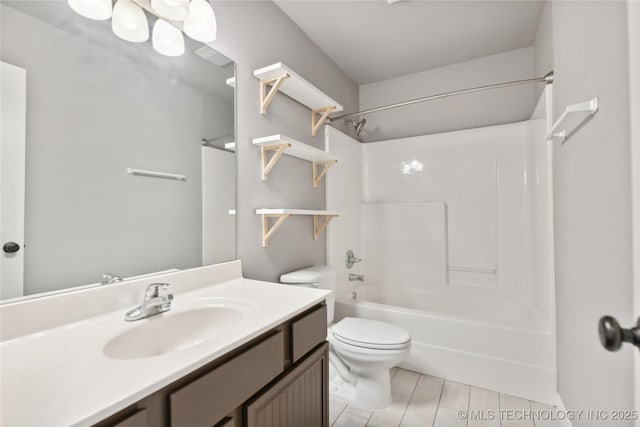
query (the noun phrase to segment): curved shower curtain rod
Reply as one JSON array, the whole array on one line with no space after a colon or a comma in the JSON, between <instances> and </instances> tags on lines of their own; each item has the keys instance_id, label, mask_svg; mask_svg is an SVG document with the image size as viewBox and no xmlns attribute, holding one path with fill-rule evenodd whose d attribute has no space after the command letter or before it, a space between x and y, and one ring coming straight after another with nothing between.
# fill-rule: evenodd
<instances>
[{"instance_id":1,"label":"curved shower curtain rod","mask_svg":"<svg viewBox=\"0 0 640 427\"><path fill-rule=\"evenodd\" d=\"M366 115L367 114L377 112L408 105L436 99L444 98L452 96L476 92L484 90L535 83L544 83L548 84L553 83L554 74L552 70L544 76L539 78L534 78L494 84L465 89L437 94L402 102L374 108L358 112L346 114L330 118L331 121Z\"/></svg>"}]
</instances>

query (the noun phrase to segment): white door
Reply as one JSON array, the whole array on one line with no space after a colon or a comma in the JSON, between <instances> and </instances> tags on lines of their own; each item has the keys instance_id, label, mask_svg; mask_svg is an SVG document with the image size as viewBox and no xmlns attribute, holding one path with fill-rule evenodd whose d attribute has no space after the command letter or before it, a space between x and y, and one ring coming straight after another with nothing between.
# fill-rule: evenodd
<instances>
[{"instance_id":1,"label":"white door","mask_svg":"<svg viewBox=\"0 0 640 427\"><path fill-rule=\"evenodd\" d=\"M0 299L15 298L23 295L24 247L24 212L25 190L25 145L26 123L26 70L6 63L2 62L0 72L0 96L1 100L0 113L0 250Z\"/></svg>"},{"instance_id":2,"label":"white door","mask_svg":"<svg viewBox=\"0 0 640 427\"><path fill-rule=\"evenodd\" d=\"M202 225L203 241L203 255L202 259L203 265L208 265L232 260L236 258L235 235L235 154L219 149L206 146L202 146L202 191L203 221Z\"/></svg>"},{"instance_id":3,"label":"white door","mask_svg":"<svg viewBox=\"0 0 640 427\"><path fill-rule=\"evenodd\" d=\"M640 123L638 119L640 115L640 2L634 1L628 1L629 25L630 86L631 128L632 194L633 241L634 297L634 312L640 322ZM640 417L640 350L635 355L634 369L635 373L635 407ZM640 427L640 419L636 421L636 426Z\"/></svg>"},{"instance_id":4,"label":"white door","mask_svg":"<svg viewBox=\"0 0 640 427\"><path fill-rule=\"evenodd\" d=\"M634 352L634 403L636 414L635 426L640 427L640 342L637 337L640 333L640 120L637 120L640 116L640 2L631 0L627 1L629 42L629 63L630 79L629 83L631 127L630 132L631 139L632 217L633 285L633 312L636 317L636 324L626 325L628 324L619 325L615 319L615 315L606 323L607 328L601 329L601 333L608 331L602 339L606 337L610 338L609 342L614 348L621 347L620 338L627 342L634 341L639 351ZM628 330L621 333L621 329Z\"/></svg>"}]
</instances>

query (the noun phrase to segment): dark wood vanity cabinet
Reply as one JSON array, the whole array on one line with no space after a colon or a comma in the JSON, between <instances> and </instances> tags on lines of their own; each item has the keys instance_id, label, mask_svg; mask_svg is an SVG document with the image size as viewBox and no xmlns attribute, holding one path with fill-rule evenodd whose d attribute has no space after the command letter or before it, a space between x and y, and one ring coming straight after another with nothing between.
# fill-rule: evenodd
<instances>
[{"instance_id":1,"label":"dark wood vanity cabinet","mask_svg":"<svg viewBox=\"0 0 640 427\"><path fill-rule=\"evenodd\" d=\"M322 427L328 425L327 416L325 412L327 405L327 388L326 377L328 366L328 344L326 343L306 357L285 375L245 405L245 426L250 427Z\"/></svg>"},{"instance_id":2,"label":"dark wood vanity cabinet","mask_svg":"<svg viewBox=\"0 0 640 427\"><path fill-rule=\"evenodd\" d=\"M326 306L322 304L310 309L235 350L202 367L103 421L95 427L317 427L328 427L328 345L326 341Z\"/></svg>"}]
</instances>

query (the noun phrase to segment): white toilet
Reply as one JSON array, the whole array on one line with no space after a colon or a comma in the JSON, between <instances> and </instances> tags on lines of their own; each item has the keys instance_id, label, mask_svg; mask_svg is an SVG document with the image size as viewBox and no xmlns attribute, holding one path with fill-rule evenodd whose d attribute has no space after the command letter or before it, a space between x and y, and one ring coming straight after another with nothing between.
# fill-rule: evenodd
<instances>
[{"instance_id":1,"label":"white toilet","mask_svg":"<svg viewBox=\"0 0 640 427\"><path fill-rule=\"evenodd\" d=\"M305 286L331 290L332 294L327 299L328 325L328 340L330 344L330 390L332 395L366 409L381 409L391 404L390 376L389 370L408 356L410 350L411 340L410 334L402 328L383 322L368 319L347 317L333 325L336 282L336 272L325 266L316 266L281 275L280 283Z\"/></svg>"}]
</instances>

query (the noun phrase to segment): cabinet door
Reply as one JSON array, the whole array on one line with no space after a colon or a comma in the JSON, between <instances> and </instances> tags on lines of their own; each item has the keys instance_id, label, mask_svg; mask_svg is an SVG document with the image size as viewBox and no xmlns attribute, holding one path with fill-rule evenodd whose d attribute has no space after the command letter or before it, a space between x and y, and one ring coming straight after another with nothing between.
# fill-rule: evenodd
<instances>
[{"instance_id":1,"label":"cabinet door","mask_svg":"<svg viewBox=\"0 0 640 427\"><path fill-rule=\"evenodd\" d=\"M283 371L284 355L284 340L282 331L275 334L211 371L169 395L171 427L209 427L215 424L236 408L278 376Z\"/></svg>"},{"instance_id":2,"label":"cabinet door","mask_svg":"<svg viewBox=\"0 0 640 427\"><path fill-rule=\"evenodd\" d=\"M323 345L304 359L287 374L251 402L246 405L247 427L328 427L328 343Z\"/></svg>"}]
</instances>

